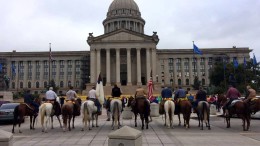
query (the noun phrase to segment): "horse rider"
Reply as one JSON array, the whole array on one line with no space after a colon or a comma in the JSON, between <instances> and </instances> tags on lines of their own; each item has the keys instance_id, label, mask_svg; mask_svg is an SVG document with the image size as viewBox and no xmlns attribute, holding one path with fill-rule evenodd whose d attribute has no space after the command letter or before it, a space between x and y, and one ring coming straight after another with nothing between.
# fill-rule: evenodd
<instances>
[{"instance_id":1,"label":"horse rider","mask_svg":"<svg viewBox=\"0 0 260 146\"><path fill-rule=\"evenodd\" d=\"M33 111L34 115L38 115L37 114L39 110L39 106L41 105L38 105L35 101L34 103L34 99L31 93L30 94L30 90L27 90L24 96L24 103L28 104L29 106L33 106L34 107Z\"/></svg>"},{"instance_id":2,"label":"horse rider","mask_svg":"<svg viewBox=\"0 0 260 146\"><path fill-rule=\"evenodd\" d=\"M202 86L200 86L199 89L196 94L196 99L194 103L194 109L196 109L198 105L199 102L202 101L207 101L207 98L205 90L204 91Z\"/></svg>"},{"instance_id":3,"label":"horse rider","mask_svg":"<svg viewBox=\"0 0 260 146\"><path fill-rule=\"evenodd\" d=\"M55 102L57 97L58 97L56 93L53 91L53 87L49 87L49 89L46 93L46 97L45 97L48 102L54 103L54 100Z\"/></svg>"},{"instance_id":4,"label":"horse rider","mask_svg":"<svg viewBox=\"0 0 260 146\"><path fill-rule=\"evenodd\" d=\"M247 88L247 92L245 98L245 102L250 102L251 100L252 99L256 97L256 91L252 88L250 88L252 87L248 85L246 88Z\"/></svg>"},{"instance_id":5,"label":"horse rider","mask_svg":"<svg viewBox=\"0 0 260 146\"><path fill-rule=\"evenodd\" d=\"M160 114L164 114L164 104L167 99L172 99L172 90L169 88L165 86L162 90L161 93L162 100L159 107L159 112Z\"/></svg>"},{"instance_id":6,"label":"horse rider","mask_svg":"<svg viewBox=\"0 0 260 146\"><path fill-rule=\"evenodd\" d=\"M145 98L149 104L150 102L147 98L146 96L147 94L146 90L143 89L142 86L138 86L137 90L136 88L135 97L135 101L134 99L131 105L132 107L132 111L135 111L133 110L136 105L137 101L136 100L140 98ZM150 108L149 109L150 111Z\"/></svg>"},{"instance_id":7,"label":"horse rider","mask_svg":"<svg viewBox=\"0 0 260 146\"><path fill-rule=\"evenodd\" d=\"M67 99L68 100L73 102L76 100L74 99L78 97L76 92L73 90L73 86L68 87L71 89L66 93Z\"/></svg>"},{"instance_id":8,"label":"horse rider","mask_svg":"<svg viewBox=\"0 0 260 146\"><path fill-rule=\"evenodd\" d=\"M183 90L181 86L179 86L179 89L175 92L174 99L176 105L175 106L175 110L176 112L174 113L179 113L180 112L180 108L179 101L185 99L186 97L186 91L184 89Z\"/></svg>"},{"instance_id":9,"label":"horse rider","mask_svg":"<svg viewBox=\"0 0 260 146\"><path fill-rule=\"evenodd\" d=\"M122 93L121 89L116 85L118 84L115 84L113 88L112 87L112 91L111 94L112 98L118 98L119 99L121 97ZM111 100L108 100L109 104L108 110L110 111L110 104ZM123 109L125 106L122 101L122 112L123 110Z\"/></svg>"},{"instance_id":10,"label":"horse rider","mask_svg":"<svg viewBox=\"0 0 260 146\"><path fill-rule=\"evenodd\" d=\"M224 105L223 108L224 112L226 108L227 109L228 109L230 105L232 102L232 101L237 100L240 96L241 98L241 93L234 87L232 86L234 85L229 85L229 88L226 94L226 98L229 99Z\"/></svg>"},{"instance_id":11,"label":"horse rider","mask_svg":"<svg viewBox=\"0 0 260 146\"><path fill-rule=\"evenodd\" d=\"M90 91L89 90L88 96L88 100L92 100L95 104L96 107L97 105L97 111L98 115L101 115L101 105L96 95L96 92L95 87L94 85Z\"/></svg>"}]
</instances>

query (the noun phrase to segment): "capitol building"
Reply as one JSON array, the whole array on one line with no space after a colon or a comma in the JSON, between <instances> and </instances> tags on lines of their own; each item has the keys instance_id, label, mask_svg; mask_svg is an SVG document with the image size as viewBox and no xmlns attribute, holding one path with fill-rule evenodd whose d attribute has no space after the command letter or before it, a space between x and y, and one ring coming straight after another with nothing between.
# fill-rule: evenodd
<instances>
[{"instance_id":1,"label":"capitol building","mask_svg":"<svg viewBox=\"0 0 260 146\"><path fill-rule=\"evenodd\" d=\"M6 75L10 77L10 81L8 90L15 92L25 89L29 89L36 93L39 93L45 90L52 78L59 87L59 93L65 93L69 86L73 86L78 92L86 91L97 82L97 77L101 74L104 86L105 94L110 95L111 89L115 83L122 88L124 94L133 94L137 86L142 86L146 87L148 81L151 76L155 86L155 92L160 93L161 86L169 86L173 88L181 86L185 89L192 89L192 85L196 76L203 86L207 87L210 83L209 76L210 72L213 67L215 62L224 61L230 62L235 58L239 63L243 63L243 57L250 58L249 54L252 50L247 47L239 47L233 46L229 48L199 48L203 53L202 55L194 54L193 48L187 49L169 49L157 48L157 44L160 43L160 32L153 31L148 34L144 34L145 24L145 20L142 16L137 3L133 0L114 0L110 5L107 12L106 17L103 22L104 34L99 36L89 33L86 42L90 47L90 51L70 51L52 52L53 59L49 66L49 52L0 52L0 61L3 65L3 71L0 76ZM13 71L12 66L16 68L16 72ZM3 81L0 88L4 88Z\"/></svg>"}]
</instances>

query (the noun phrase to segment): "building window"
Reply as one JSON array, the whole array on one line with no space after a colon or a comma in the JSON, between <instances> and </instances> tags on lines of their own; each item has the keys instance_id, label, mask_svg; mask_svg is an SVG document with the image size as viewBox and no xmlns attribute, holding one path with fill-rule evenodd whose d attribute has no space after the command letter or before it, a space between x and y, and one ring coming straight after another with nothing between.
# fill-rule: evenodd
<instances>
[{"instance_id":1,"label":"building window","mask_svg":"<svg viewBox=\"0 0 260 146\"><path fill-rule=\"evenodd\" d=\"M12 89L15 89L15 82L12 82Z\"/></svg>"},{"instance_id":2,"label":"building window","mask_svg":"<svg viewBox=\"0 0 260 146\"><path fill-rule=\"evenodd\" d=\"M205 85L205 79L202 79L202 85Z\"/></svg>"},{"instance_id":3,"label":"building window","mask_svg":"<svg viewBox=\"0 0 260 146\"><path fill-rule=\"evenodd\" d=\"M178 84L180 87L181 83L181 79L178 79Z\"/></svg>"},{"instance_id":4,"label":"building window","mask_svg":"<svg viewBox=\"0 0 260 146\"><path fill-rule=\"evenodd\" d=\"M76 87L79 87L79 81L76 81Z\"/></svg>"},{"instance_id":5,"label":"building window","mask_svg":"<svg viewBox=\"0 0 260 146\"><path fill-rule=\"evenodd\" d=\"M173 63L173 58L169 58L169 63Z\"/></svg>"},{"instance_id":6,"label":"building window","mask_svg":"<svg viewBox=\"0 0 260 146\"><path fill-rule=\"evenodd\" d=\"M71 85L71 81L68 81L68 87L72 86Z\"/></svg>"},{"instance_id":7,"label":"building window","mask_svg":"<svg viewBox=\"0 0 260 146\"><path fill-rule=\"evenodd\" d=\"M36 84L36 88L39 88L39 82L37 80Z\"/></svg>"},{"instance_id":8,"label":"building window","mask_svg":"<svg viewBox=\"0 0 260 146\"><path fill-rule=\"evenodd\" d=\"M23 88L23 82L20 82L20 88Z\"/></svg>"},{"instance_id":9,"label":"building window","mask_svg":"<svg viewBox=\"0 0 260 146\"><path fill-rule=\"evenodd\" d=\"M47 86L47 81L45 81L44 84L44 88L47 88L48 84Z\"/></svg>"},{"instance_id":10,"label":"building window","mask_svg":"<svg viewBox=\"0 0 260 146\"><path fill-rule=\"evenodd\" d=\"M62 81L60 81L60 87L63 88L64 86L64 82Z\"/></svg>"},{"instance_id":11,"label":"building window","mask_svg":"<svg viewBox=\"0 0 260 146\"><path fill-rule=\"evenodd\" d=\"M31 88L31 82L28 82L28 88Z\"/></svg>"},{"instance_id":12,"label":"building window","mask_svg":"<svg viewBox=\"0 0 260 146\"><path fill-rule=\"evenodd\" d=\"M186 85L189 85L189 79L186 79Z\"/></svg>"}]
</instances>

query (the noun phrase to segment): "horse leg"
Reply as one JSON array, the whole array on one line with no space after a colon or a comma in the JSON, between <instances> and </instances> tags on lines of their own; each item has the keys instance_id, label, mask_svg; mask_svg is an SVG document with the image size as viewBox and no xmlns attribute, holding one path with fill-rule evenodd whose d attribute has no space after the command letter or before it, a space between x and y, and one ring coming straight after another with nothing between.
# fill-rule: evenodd
<instances>
[{"instance_id":1,"label":"horse leg","mask_svg":"<svg viewBox=\"0 0 260 146\"><path fill-rule=\"evenodd\" d=\"M96 114L96 119L95 117L96 121L96 127L100 127L98 125L98 114Z\"/></svg>"},{"instance_id":2,"label":"horse leg","mask_svg":"<svg viewBox=\"0 0 260 146\"><path fill-rule=\"evenodd\" d=\"M137 114L135 114L135 127L137 127Z\"/></svg>"},{"instance_id":3,"label":"horse leg","mask_svg":"<svg viewBox=\"0 0 260 146\"><path fill-rule=\"evenodd\" d=\"M75 119L75 115L73 115L72 122L72 128L75 129L74 124Z\"/></svg>"},{"instance_id":4,"label":"horse leg","mask_svg":"<svg viewBox=\"0 0 260 146\"><path fill-rule=\"evenodd\" d=\"M167 118L166 116L167 114L165 112L164 116L165 114L164 120L165 118L164 126L168 125L167 124L167 120L166 122Z\"/></svg>"},{"instance_id":5,"label":"horse leg","mask_svg":"<svg viewBox=\"0 0 260 146\"><path fill-rule=\"evenodd\" d=\"M141 128L143 131L144 127L144 115L142 114L140 114L141 119L142 123L142 127Z\"/></svg>"},{"instance_id":6,"label":"horse leg","mask_svg":"<svg viewBox=\"0 0 260 146\"><path fill-rule=\"evenodd\" d=\"M33 117L32 129L35 130L34 125L35 125L35 121L37 117L35 114Z\"/></svg>"},{"instance_id":7,"label":"horse leg","mask_svg":"<svg viewBox=\"0 0 260 146\"><path fill-rule=\"evenodd\" d=\"M147 130L149 127L148 128L149 120L148 118L150 118L147 116L149 115L145 116L146 128Z\"/></svg>"},{"instance_id":8,"label":"horse leg","mask_svg":"<svg viewBox=\"0 0 260 146\"><path fill-rule=\"evenodd\" d=\"M72 115L69 115L68 128L70 132L71 130L71 125L70 127L71 123L70 125L72 119Z\"/></svg>"},{"instance_id":9,"label":"horse leg","mask_svg":"<svg viewBox=\"0 0 260 146\"><path fill-rule=\"evenodd\" d=\"M19 124L18 128L19 126L18 130L19 128L19 133L23 133L22 132L20 128L21 128L21 123L24 116L22 116L24 115L20 116L19 121L18 119Z\"/></svg>"},{"instance_id":10,"label":"horse leg","mask_svg":"<svg viewBox=\"0 0 260 146\"><path fill-rule=\"evenodd\" d=\"M178 126L181 126L180 114L178 114L179 123Z\"/></svg>"},{"instance_id":11,"label":"horse leg","mask_svg":"<svg viewBox=\"0 0 260 146\"><path fill-rule=\"evenodd\" d=\"M51 116L51 129L55 129L53 127L53 116Z\"/></svg>"},{"instance_id":12,"label":"horse leg","mask_svg":"<svg viewBox=\"0 0 260 146\"><path fill-rule=\"evenodd\" d=\"M199 122L198 127L200 127L200 118L201 120L199 112L197 109L197 114L198 120Z\"/></svg>"},{"instance_id":13,"label":"horse leg","mask_svg":"<svg viewBox=\"0 0 260 146\"><path fill-rule=\"evenodd\" d=\"M56 116L59 122L60 126L60 128L62 128L61 119L60 121L60 117L61 116L57 115Z\"/></svg>"},{"instance_id":14,"label":"horse leg","mask_svg":"<svg viewBox=\"0 0 260 146\"><path fill-rule=\"evenodd\" d=\"M245 117L243 116L241 116L242 121L243 125L243 131L246 131L245 124Z\"/></svg>"}]
</instances>

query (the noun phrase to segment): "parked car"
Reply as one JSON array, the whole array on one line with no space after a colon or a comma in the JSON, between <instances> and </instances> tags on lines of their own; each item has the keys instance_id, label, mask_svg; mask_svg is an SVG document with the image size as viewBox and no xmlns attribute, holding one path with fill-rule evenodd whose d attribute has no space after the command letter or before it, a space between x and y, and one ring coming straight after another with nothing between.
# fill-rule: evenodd
<instances>
[{"instance_id":1,"label":"parked car","mask_svg":"<svg viewBox=\"0 0 260 146\"><path fill-rule=\"evenodd\" d=\"M6 103L10 103L10 101L0 101L0 108L2 104Z\"/></svg>"},{"instance_id":2,"label":"parked car","mask_svg":"<svg viewBox=\"0 0 260 146\"><path fill-rule=\"evenodd\" d=\"M0 110L0 122L7 121L12 121L14 120L14 116L13 114L15 107L19 105L21 103L5 103L1 105Z\"/></svg>"},{"instance_id":3,"label":"parked car","mask_svg":"<svg viewBox=\"0 0 260 146\"><path fill-rule=\"evenodd\" d=\"M260 119L260 111L256 112L255 114L251 115L251 119L252 118ZM257 96L255 97L260 98L260 96Z\"/></svg>"}]
</instances>

